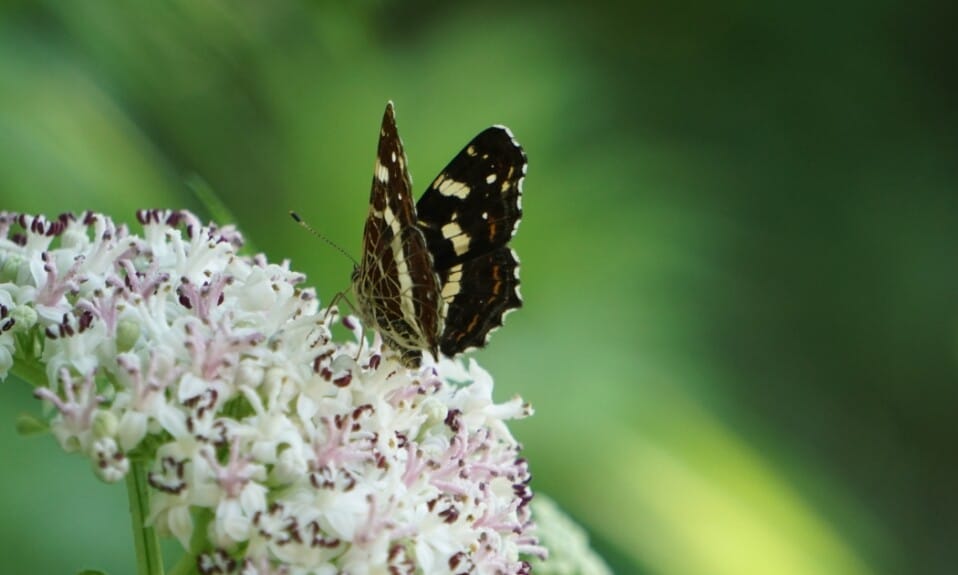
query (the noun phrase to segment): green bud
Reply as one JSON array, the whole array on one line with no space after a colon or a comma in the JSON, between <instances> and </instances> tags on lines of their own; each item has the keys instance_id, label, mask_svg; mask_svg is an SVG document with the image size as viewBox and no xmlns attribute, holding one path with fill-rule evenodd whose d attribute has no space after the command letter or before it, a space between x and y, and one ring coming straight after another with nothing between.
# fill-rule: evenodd
<instances>
[{"instance_id":1,"label":"green bud","mask_svg":"<svg viewBox=\"0 0 958 575\"><path fill-rule=\"evenodd\" d=\"M434 398L426 398L422 404L422 410L427 416L426 426L436 425L442 423L445 419L448 413L447 406L439 400Z\"/></svg>"},{"instance_id":2,"label":"green bud","mask_svg":"<svg viewBox=\"0 0 958 575\"><path fill-rule=\"evenodd\" d=\"M10 316L16 321L14 329L20 331L26 331L32 328L36 325L38 319L38 315L36 311L33 307L26 305L21 305L16 307L10 312Z\"/></svg>"},{"instance_id":3,"label":"green bud","mask_svg":"<svg viewBox=\"0 0 958 575\"><path fill-rule=\"evenodd\" d=\"M36 435L48 432L49 428L47 422L32 415L24 413L18 416L16 422L16 430L18 434L23 436Z\"/></svg>"},{"instance_id":4,"label":"green bud","mask_svg":"<svg viewBox=\"0 0 958 575\"><path fill-rule=\"evenodd\" d=\"M140 326L138 322L127 319L123 319L118 322L116 333L116 339L117 351L122 353L130 350L135 345L139 338L140 334Z\"/></svg>"},{"instance_id":5,"label":"green bud","mask_svg":"<svg viewBox=\"0 0 958 575\"><path fill-rule=\"evenodd\" d=\"M82 446L79 440L76 436L71 436L66 439L64 444L62 445L64 450L69 453L73 453L79 451Z\"/></svg>"},{"instance_id":6,"label":"green bud","mask_svg":"<svg viewBox=\"0 0 958 575\"><path fill-rule=\"evenodd\" d=\"M23 261L19 256L11 255L0 264L0 281L7 282L15 282L18 276L18 273Z\"/></svg>"},{"instance_id":7,"label":"green bud","mask_svg":"<svg viewBox=\"0 0 958 575\"><path fill-rule=\"evenodd\" d=\"M94 416L93 421L92 428L94 436L98 438L109 437L114 437L118 429L118 421L115 415L109 411L97 411Z\"/></svg>"}]
</instances>

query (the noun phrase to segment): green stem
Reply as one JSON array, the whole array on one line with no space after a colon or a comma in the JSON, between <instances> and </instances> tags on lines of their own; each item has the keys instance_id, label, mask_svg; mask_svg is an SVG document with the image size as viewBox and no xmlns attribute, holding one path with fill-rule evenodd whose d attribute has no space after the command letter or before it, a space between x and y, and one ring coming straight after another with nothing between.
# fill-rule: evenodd
<instances>
[{"instance_id":1,"label":"green stem","mask_svg":"<svg viewBox=\"0 0 958 575\"><path fill-rule=\"evenodd\" d=\"M126 478L129 500L134 541L137 559L137 575L164 575L159 539L153 527L146 527L145 522L148 513L149 501L148 486L146 478L146 470L140 462L131 461L131 468Z\"/></svg>"},{"instance_id":2,"label":"green stem","mask_svg":"<svg viewBox=\"0 0 958 575\"><path fill-rule=\"evenodd\" d=\"M194 575L197 571L196 557L188 552L181 558L170 572L169 575Z\"/></svg>"}]
</instances>

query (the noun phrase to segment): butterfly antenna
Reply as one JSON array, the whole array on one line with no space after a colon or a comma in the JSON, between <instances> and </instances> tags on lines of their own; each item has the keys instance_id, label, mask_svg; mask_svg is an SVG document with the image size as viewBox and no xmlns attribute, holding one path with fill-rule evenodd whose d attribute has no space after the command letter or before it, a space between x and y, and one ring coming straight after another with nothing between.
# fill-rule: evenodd
<instances>
[{"instance_id":1,"label":"butterfly antenna","mask_svg":"<svg viewBox=\"0 0 958 575\"><path fill-rule=\"evenodd\" d=\"M358 268L359 264L353 257L337 244L318 232L304 220L294 211L290 211L289 213L293 220L312 234L320 239L338 251L354 263Z\"/></svg>"}]
</instances>

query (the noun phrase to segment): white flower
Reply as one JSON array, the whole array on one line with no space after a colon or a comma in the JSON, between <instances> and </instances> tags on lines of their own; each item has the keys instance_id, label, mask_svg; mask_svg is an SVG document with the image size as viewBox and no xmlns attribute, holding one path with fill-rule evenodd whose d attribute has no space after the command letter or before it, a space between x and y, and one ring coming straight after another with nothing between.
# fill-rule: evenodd
<instances>
[{"instance_id":1,"label":"white flower","mask_svg":"<svg viewBox=\"0 0 958 575\"><path fill-rule=\"evenodd\" d=\"M130 469L131 452L150 461L147 479L151 488L149 522L187 547L197 536L196 511L205 511L207 548L197 563L201 573L286 574L380 573L529 573L531 556L545 556L535 537L530 508L529 471L505 422L532 414L519 397L503 404L492 403L492 378L472 360L464 365L445 359L417 370L407 370L377 336L369 344L356 317L343 319L355 341L333 342L330 330L338 311L321 308L315 294L289 266L238 254L243 239L232 227L204 226L190 213L152 210L136 214L144 230L140 237L98 213L55 218L0 213L0 377L19 361L38 363L49 377L34 393L53 407L52 431L65 449L86 454L104 481L120 481Z\"/></svg>"}]
</instances>

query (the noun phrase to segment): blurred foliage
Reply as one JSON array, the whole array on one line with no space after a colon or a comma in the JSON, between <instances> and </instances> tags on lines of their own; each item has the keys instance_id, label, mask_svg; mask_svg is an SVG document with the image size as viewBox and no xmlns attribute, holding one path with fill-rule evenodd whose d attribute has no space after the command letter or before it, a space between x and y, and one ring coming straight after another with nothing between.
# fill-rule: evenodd
<instances>
[{"instance_id":1,"label":"blurred foliage","mask_svg":"<svg viewBox=\"0 0 958 575\"><path fill-rule=\"evenodd\" d=\"M0 208L47 213L93 209L130 222L135 208L161 206L205 210L193 190L212 189L252 241L272 258L291 258L326 298L347 287L351 263L288 221L290 207L352 253L358 252L381 110L393 98L415 181L421 188L472 135L493 122L510 125L530 156L523 224L514 244L522 258L525 305L479 356L497 378L501 399L519 392L539 409L536 417L515 426L536 476L535 485L580 520L617 573L709 574L950 573L958 562L955 442L958 206L955 4L926 2L526 3L357 2L169 2L11 2L0 5ZM0 387L3 455L0 554L12 573L66 573L85 567L128 573L132 560L123 487L98 484L79 459L62 455L50 437L15 437L17 414L40 411L25 385L11 380Z\"/></svg>"}]
</instances>

